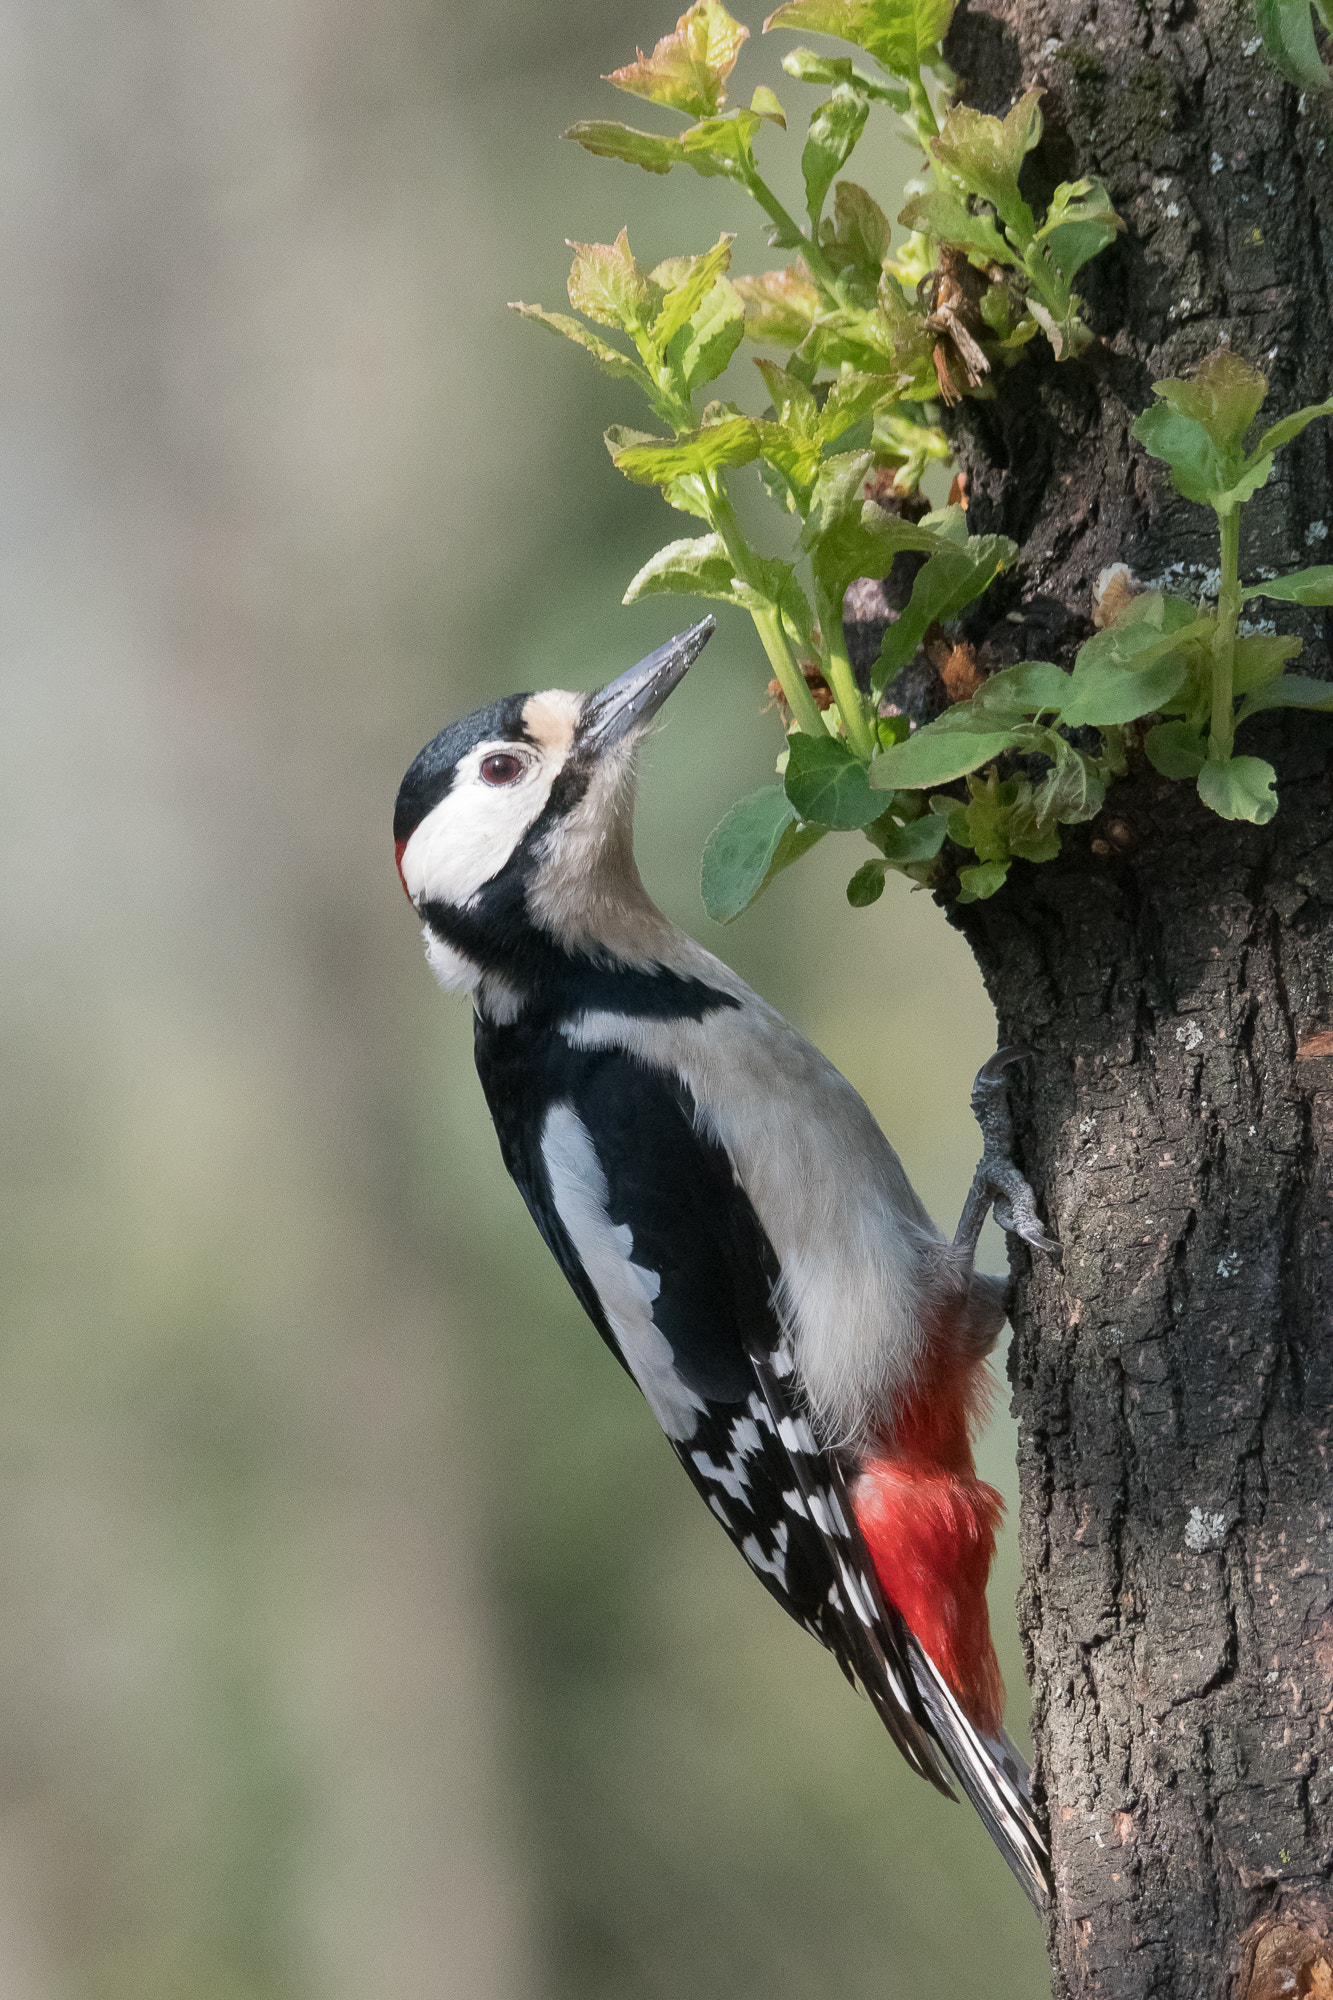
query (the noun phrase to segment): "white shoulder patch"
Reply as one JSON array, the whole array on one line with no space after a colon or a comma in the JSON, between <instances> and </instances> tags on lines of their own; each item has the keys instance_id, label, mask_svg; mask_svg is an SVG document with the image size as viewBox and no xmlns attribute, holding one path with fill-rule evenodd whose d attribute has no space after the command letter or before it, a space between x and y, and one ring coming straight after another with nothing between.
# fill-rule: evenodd
<instances>
[{"instance_id":1,"label":"white shoulder patch","mask_svg":"<svg viewBox=\"0 0 1333 2000\"><path fill-rule=\"evenodd\" d=\"M548 1113L543 1130L542 1150L555 1208L594 1288L626 1362L663 1431L674 1440L687 1441L697 1430L697 1416L706 1406L677 1373L668 1339L653 1322L652 1305L660 1291L660 1276L633 1262L632 1234L628 1225L613 1225L608 1213L609 1189L590 1133L570 1104L556 1104Z\"/></svg>"}]
</instances>

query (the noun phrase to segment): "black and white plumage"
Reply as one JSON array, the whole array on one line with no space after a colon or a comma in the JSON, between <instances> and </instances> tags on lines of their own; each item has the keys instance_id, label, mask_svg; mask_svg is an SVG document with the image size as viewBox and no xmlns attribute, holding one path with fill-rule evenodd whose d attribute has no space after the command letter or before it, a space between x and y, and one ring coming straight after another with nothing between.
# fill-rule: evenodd
<instances>
[{"instance_id":1,"label":"black and white plumage","mask_svg":"<svg viewBox=\"0 0 1333 2000\"><path fill-rule=\"evenodd\" d=\"M973 1273L970 1243L946 1244L914 1194L900 1163L854 1089L726 966L667 921L643 891L632 854L632 778L636 742L711 633L710 619L592 697L560 691L508 698L441 732L407 772L395 812L395 844L404 887L424 921L427 956L441 984L469 992L474 1006L477 1067L509 1170L541 1233L598 1331L643 1393L689 1477L766 1589L863 1685L910 1764L946 1792L956 1776L1034 1901L1045 1896L1048 1860L1021 1761L996 1726L979 1729L886 1593L858 1521L854 1492L874 1453L945 1347L968 1369L992 1345L1004 1312L996 1283Z\"/></svg>"}]
</instances>

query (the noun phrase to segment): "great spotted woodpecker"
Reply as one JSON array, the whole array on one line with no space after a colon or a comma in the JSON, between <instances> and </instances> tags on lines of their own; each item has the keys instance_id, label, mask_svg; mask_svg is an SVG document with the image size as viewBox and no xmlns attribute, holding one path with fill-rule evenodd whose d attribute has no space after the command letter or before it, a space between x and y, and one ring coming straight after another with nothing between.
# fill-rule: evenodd
<instances>
[{"instance_id":1,"label":"great spotted woodpecker","mask_svg":"<svg viewBox=\"0 0 1333 2000\"><path fill-rule=\"evenodd\" d=\"M666 919L644 892L632 850L634 752L649 723L712 633L708 618L596 693L517 693L445 728L414 760L399 791L393 828L401 882L424 923L425 954L440 984L472 996L477 1067L507 1166L549 1247L596 1328L640 1388L688 1475L766 1589L862 1683L908 1763L947 1794L956 1777L1034 1903L1048 1893L1048 1855L1023 1762L1001 1728L1003 1690L989 1632L985 1592L1001 1500L975 1476L970 1433L986 1394L986 1359L1004 1319L1003 1283L975 1272L973 1252L985 1212L1049 1250L1026 1183L1008 1159L1002 1053L982 1070L973 1096L986 1147L954 1242L942 1239L865 1104L848 1082L732 971Z\"/></svg>"}]
</instances>

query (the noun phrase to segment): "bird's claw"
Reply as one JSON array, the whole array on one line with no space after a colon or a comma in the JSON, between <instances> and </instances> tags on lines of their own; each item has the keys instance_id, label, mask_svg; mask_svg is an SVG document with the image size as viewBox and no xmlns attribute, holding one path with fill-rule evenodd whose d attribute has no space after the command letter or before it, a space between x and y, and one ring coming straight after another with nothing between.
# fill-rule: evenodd
<instances>
[{"instance_id":1,"label":"bird's claw","mask_svg":"<svg viewBox=\"0 0 1333 2000\"><path fill-rule=\"evenodd\" d=\"M1030 1059L1033 1052L1019 1045L1009 1045L996 1051L980 1068L974 1081L974 1093L981 1087L1001 1080L1004 1070L1016 1062Z\"/></svg>"},{"instance_id":2,"label":"bird's claw","mask_svg":"<svg viewBox=\"0 0 1333 2000\"><path fill-rule=\"evenodd\" d=\"M1017 1234L1033 1248L1060 1260L1062 1256L1062 1247L1058 1240L1047 1233L1035 1210L1035 1200L1028 1182L1019 1174L1017 1188L993 1195L992 1209L996 1222L1004 1231Z\"/></svg>"},{"instance_id":3,"label":"bird's claw","mask_svg":"<svg viewBox=\"0 0 1333 2000\"><path fill-rule=\"evenodd\" d=\"M1058 1240L1048 1234L1037 1214L1033 1190L1012 1160L1013 1133L1003 1072L1016 1061L1028 1059L1031 1052L1015 1045L999 1049L979 1070L973 1086L971 1105L983 1135L983 1155L977 1169L955 1240L963 1249L974 1249L987 1208L991 1208L1001 1229L1020 1235L1032 1248L1059 1259L1062 1253Z\"/></svg>"}]
</instances>

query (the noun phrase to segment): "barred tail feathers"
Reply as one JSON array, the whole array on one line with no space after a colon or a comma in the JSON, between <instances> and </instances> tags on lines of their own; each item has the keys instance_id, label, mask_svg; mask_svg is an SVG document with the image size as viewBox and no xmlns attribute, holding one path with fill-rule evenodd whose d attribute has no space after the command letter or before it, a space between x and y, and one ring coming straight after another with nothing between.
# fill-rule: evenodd
<instances>
[{"instance_id":1,"label":"barred tail feathers","mask_svg":"<svg viewBox=\"0 0 1333 2000\"><path fill-rule=\"evenodd\" d=\"M1045 1908L1052 1890L1049 1848L1033 1808L1027 1764L1002 1730L994 1736L982 1733L968 1719L942 1675L916 1640L908 1639L915 1684L950 1767L1015 1876L1039 1913Z\"/></svg>"}]
</instances>

